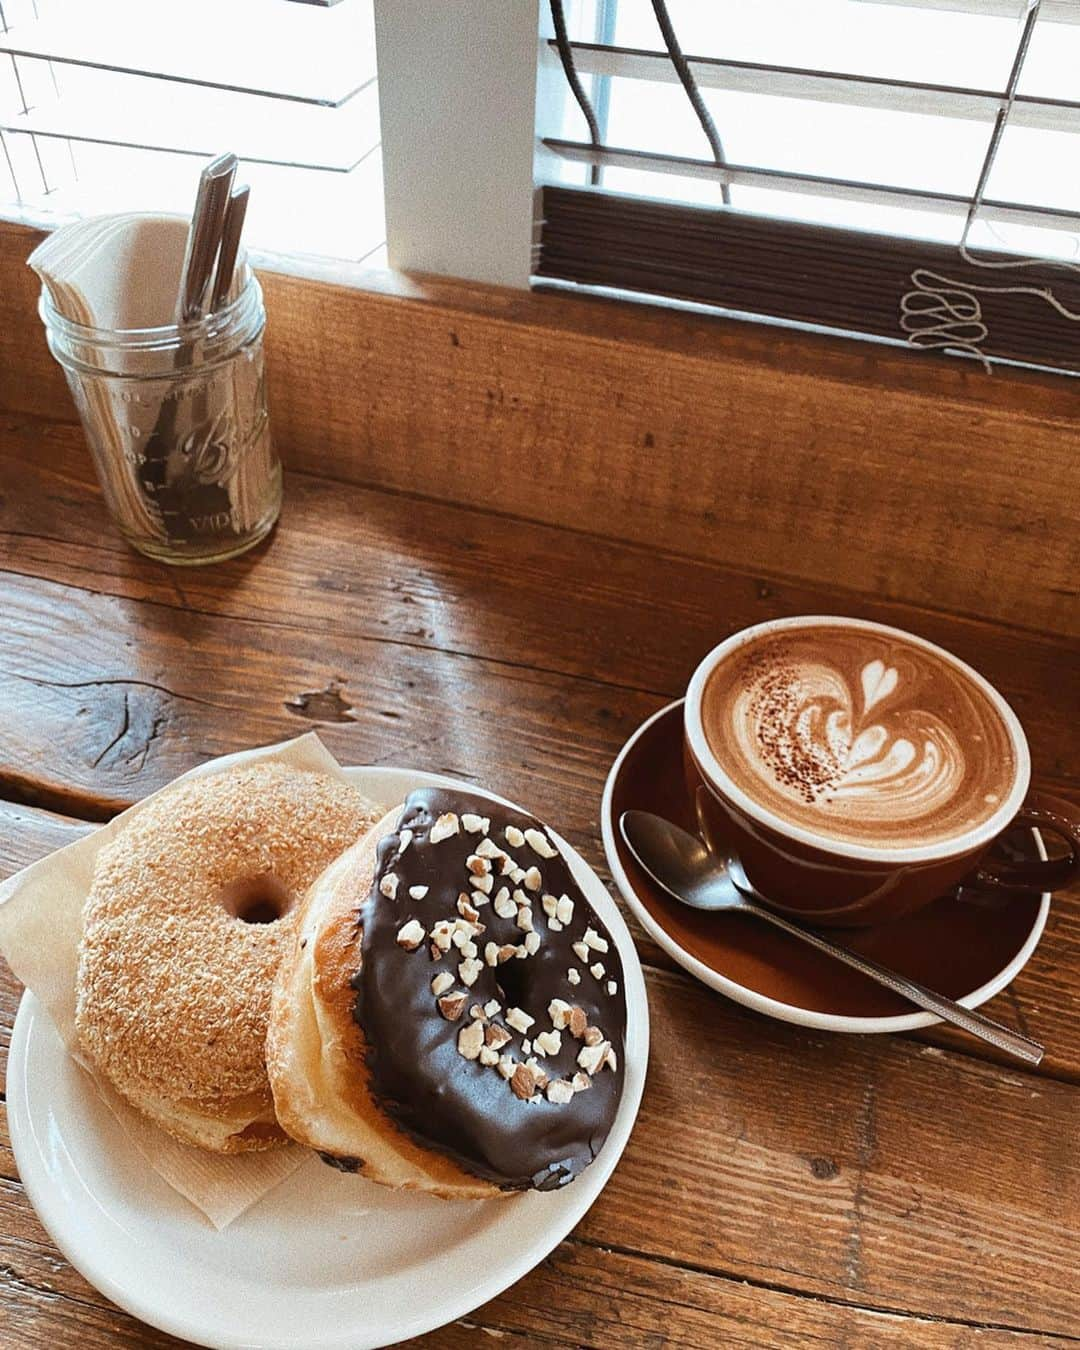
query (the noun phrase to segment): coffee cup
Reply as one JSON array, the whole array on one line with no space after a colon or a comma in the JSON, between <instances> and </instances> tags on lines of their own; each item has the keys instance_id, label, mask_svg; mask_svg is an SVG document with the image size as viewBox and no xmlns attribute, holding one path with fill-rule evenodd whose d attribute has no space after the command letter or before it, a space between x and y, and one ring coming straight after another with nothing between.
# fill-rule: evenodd
<instances>
[{"instance_id":1,"label":"coffee cup","mask_svg":"<svg viewBox=\"0 0 1080 1350\"><path fill-rule=\"evenodd\" d=\"M737 853L752 884L776 907L822 925L859 926L899 917L964 884L1054 890L1080 874L1080 810L1030 789L1030 755L1022 727L1006 700L976 671L940 647L901 630L863 620L828 616L802 616L763 623L734 634L704 657L689 683L684 709L684 759L702 836L712 849ZM1019 825L1035 826L1064 840L1068 856L1032 859L990 850L996 841Z\"/></svg>"}]
</instances>

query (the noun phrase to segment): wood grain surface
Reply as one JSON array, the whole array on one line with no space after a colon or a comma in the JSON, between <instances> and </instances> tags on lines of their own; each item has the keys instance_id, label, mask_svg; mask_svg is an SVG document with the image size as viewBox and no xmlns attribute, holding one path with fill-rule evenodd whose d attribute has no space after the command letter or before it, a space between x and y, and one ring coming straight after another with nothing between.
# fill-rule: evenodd
<instances>
[{"instance_id":1,"label":"wood grain surface","mask_svg":"<svg viewBox=\"0 0 1080 1350\"><path fill-rule=\"evenodd\" d=\"M597 813L606 767L637 723L680 691L699 656L733 629L776 615L817 611L860 614L899 624L953 647L1001 686L1029 728L1037 774L1060 793L1079 799L1078 644L1018 618L1010 624L833 588L470 508L290 473L282 524L267 547L224 566L177 572L136 557L112 533L75 427L15 411L0 417L0 874L68 841L206 757L315 727L343 762L410 763L480 781L547 816L603 872ZM646 968L654 1035L649 1079L638 1127L610 1184L578 1229L536 1270L494 1302L422 1342L434 1346L892 1346L1056 1345L1080 1336L1079 1264L1080 896L1056 896L1047 933L1031 962L989 1011L1045 1040L1049 1053L1039 1074L996 1063L981 1046L935 1028L917 1037L831 1037L763 1019L703 989L635 931ZM115 1310L57 1254L22 1194L5 1135L0 1133L0 1342L20 1347L176 1345ZM19 991L6 969L0 979L0 1062L5 1056Z\"/></svg>"},{"instance_id":2,"label":"wood grain surface","mask_svg":"<svg viewBox=\"0 0 1080 1350\"><path fill-rule=\"evenodd\" d=\"M631 541L815 584L1080 635L1080 497L1075 472L1079 393L1074 380L1031 372L987 375L976 364L850 341L595 299L500 290L439 279L373 274L365 291L266 273L268 379L274 432L291 467L353 482ZM39 236L17 226L0 226L0 406L73 421L74 409L36 318L37 281L24 262Z\"/></svg>"}]
</instances>

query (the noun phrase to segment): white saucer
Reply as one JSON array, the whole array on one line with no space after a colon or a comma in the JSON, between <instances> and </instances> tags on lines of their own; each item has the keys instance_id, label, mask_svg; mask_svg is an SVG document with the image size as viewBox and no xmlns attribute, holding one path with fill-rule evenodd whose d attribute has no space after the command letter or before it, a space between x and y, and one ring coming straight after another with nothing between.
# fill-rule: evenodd
<instances>
[{"instance_id":1,"label":"white saucer","mask_svg":"<svg viewBox=\"0 0 1080 1350\"><path fill-rule=\"evenodd\" d=\"M633 1128L645 1079L649 1034L646 990L634 944L616 905L592 869L559 838L576 879L616 942L624 970L628 1010L624 1093L614 1126L598 1159L565 1191L459 1204L388 1190L311 1160L221 1233L150 1170L68 1053L33 995L24 993L15 1024L7 1075L10 1136L22 1183L45 1228L72 1265L121 1308L165 1331L205 1346L269 1350L362 1350L416 1336L457 1319L506 1289L548 1254L586 1213L611 1175ZM419 771L364 766L345 771L373 799L394 802L419 786L438 785L476 792L473 785Z\"/></svg>"}]
</instances>

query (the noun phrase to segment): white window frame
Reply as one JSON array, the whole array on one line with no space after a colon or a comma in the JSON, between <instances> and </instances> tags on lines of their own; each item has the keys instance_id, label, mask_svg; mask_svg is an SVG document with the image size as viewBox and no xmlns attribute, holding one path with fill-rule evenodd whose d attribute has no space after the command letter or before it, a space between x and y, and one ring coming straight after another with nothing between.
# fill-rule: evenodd
<instances>
[{"instance_id":1,"label":"white window frame","mask_svg":"<svg viewBox=\"0 0 1080 1350\"><path fill-rule=\"evenodd\" d=\"M538 0L374 0L389 264L392 269L442 274L473 281L522 288L528 287L531 268L538 96L562 98L551 64L537 64L538 33L548 5Z\"/></svg>"}]
</instances>

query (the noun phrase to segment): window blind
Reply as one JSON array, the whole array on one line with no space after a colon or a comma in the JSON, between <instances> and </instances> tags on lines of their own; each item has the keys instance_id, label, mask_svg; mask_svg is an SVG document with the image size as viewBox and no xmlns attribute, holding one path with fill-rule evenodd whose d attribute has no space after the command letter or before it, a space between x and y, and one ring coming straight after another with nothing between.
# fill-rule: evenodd
<instances>
[{"instance_id":1,"label":"window blind","mask_svg":"<svg viewBox=\"0 0 1080 1350\"><path fill-rule=\"evenodd\" d=\"M571 91L558 124L540 128L548 159L536 273L541 280L676 297L754 316L811 324L992 362L998 358L1080 370L1080 174L1080 3L1030 0L737 0L725 6L700 6L685 0L549 0L552 23L548 52L558 57Z\"/></svg>"},{"instance_id":2,"label":"window blind","mask_svg":"<svg viewBox=\"0 0 1080 1350\"><path fill-rule=\"evenodd\" d=\"M385 240L372 0L228 0L158 0L0 0L0 209L48 224L96 212L140 209L190 212L200 161L226 148L236 152L253 193L245 237L256 249L358 260L377 258Z\"/></svg>"}]
</instances>

